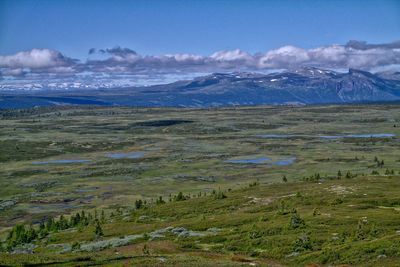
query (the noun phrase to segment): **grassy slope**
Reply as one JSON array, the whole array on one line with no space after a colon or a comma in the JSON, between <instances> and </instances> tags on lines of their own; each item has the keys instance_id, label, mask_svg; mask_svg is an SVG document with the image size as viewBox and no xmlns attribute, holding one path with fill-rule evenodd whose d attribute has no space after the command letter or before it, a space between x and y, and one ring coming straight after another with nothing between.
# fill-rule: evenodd
<instances>
[{"instance_id":1,"label":"grassy slope","mask_svg":"<svg viewBox=\"0 0 400 267\"><path fill-rule=\"evenodd\" d=\"M196 231L204 231L212 227L221 229L217 234L199 237L178 238L171 235L151 241L144 237L126 246L88 253L81 252L60 254L47 252L40 248L49 244L70 243L78 241L82 243L88 242L94 238L93 227L84 228L82 232L66 231L53 234L48 238L38 242L37 255L2 255L0 263L12 265L23 263L37 264L42 263L63 263L67 266L96 264L119 265L123 263L133 264L165 266L217 266L233 266L242 262L253 263L264 266L301 266L312 263L323 264L343 264L369 266L398 266L400 262L400 236L399 231L400 176L366 176L349 179L259 185L226 192L226 199L215 199L211 196L190 199L185 201L150 206L141 210L132 211L106 222L103 226L105 240L114 237L146 233L169 226L180 227ZM285 212L295 208L306 224L294 230L290 226L291 213L282 212L282 204ZM296 242L299 238L308 237L311 246L303 250ZM143 255L144 243L149 248L150 255ZM147 216L146 223L138 220L141 216ZM291 254L298 250L298 255Z\"/></svg>"}]
</instances>

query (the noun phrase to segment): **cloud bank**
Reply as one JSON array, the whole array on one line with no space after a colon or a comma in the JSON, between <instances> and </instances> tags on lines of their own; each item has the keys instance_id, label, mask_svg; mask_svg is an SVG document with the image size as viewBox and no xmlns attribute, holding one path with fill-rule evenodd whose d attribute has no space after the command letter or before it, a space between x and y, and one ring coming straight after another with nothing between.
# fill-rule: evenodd
<instances>
[{"instance_id":1,"label":"cloud bank","mask_svg":"<svg viewBox=\"0 0 400 267\"><path fill-rule=\"evenodd\" d=\"M5 69L10 71L24 68L34 70L45 69L51 72L55 70L60 67L76 65L78 61L71 58L66 57L59 52L54 50L48 49L34 49L27 51L19 52L13 55L4 56L0 56L0 67L3 71Z\"/></svg>"},{"instance_id":2,"label":"cloud bank","mask_svg":"<svg viewBox=\"0 0 400 267\"><path fill-rule=\"evenodd\" d=\"M370 44L360 41L350 41L344 45L331 45L307 49L289 45L261 53L252 54L238 49L227 51L218 51L208 56L191 54L142 55L131 49L118 47L102 49L91 48L88 52L88 60L80 61L64 55L59 51L48 49L34 49L17 53L13 55L0 56L0 76L4 79L0 83L5 83L4 77L11 77L21 80L36 77L35 79L57 79L68 77L79 79L91 77L107 76L111 79L117 79L123 77L139 78L144 81L153 78L161 82L166 75L177 77L198 73L245 71L265 71L277 69L291 69L306 66L318 67L328 69L342 69L355 68L369 71L384 70L400 70L400 41L391 43L379 44Z\"/></svg>"}]
</instances>

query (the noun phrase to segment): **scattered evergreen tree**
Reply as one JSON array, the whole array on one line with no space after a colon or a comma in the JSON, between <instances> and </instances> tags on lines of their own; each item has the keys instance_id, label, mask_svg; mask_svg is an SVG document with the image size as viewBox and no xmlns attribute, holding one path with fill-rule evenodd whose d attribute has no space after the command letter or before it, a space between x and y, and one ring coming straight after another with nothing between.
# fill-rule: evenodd
<instances>
[{"instance_id":1,"label":"scattered evergreen tree","mask_svg":"<svg viewBox=\"0 0 400 267\"><path fill-rule=\"evenodd\" d=\"M101 226L99 220L96 220L95 223L95 233L96 237L104 236L103 235L103 231Z\"/></svg>"},{"instance_id":2,"label":"scattered evergreen tree","mask_svg":"<svg viewBox=\"0 0 400 267\"><path fill-rule=\"evenodd\" d=\"M93 216L90 212L87 217L87 222L89 223L93 222Z\"/></svg>"},{"instance_id":3,"label":"scattered evergreen tree","mask_svg":"<svg viewBox=\"0 0 400 267\"><path fill-rule=\"evenodd\" d=\"M300 252L310 250L312 250L312 244L308 236L309 235L303 234L293 243L293 250L296 252Z\"/></svg>"},{"instance_id":4,"label":"scattered evergreen tree","mask_svg":"<svg viewBox=\"0 0 400 267\"><path fill-rule=\"evenodd\" d=\"M105 217L105 213L104 210L102 210L101 215L101 222L104 223L106 219Z\"/></svg>"},{"instance_id":5,"label":"scattered evergreen tree","mask_svg":"<svg viewBox=\"0 0 400 267\"><path fill-rule=\"evenodd\" d=\"M143 201L140 199L135 201L135 205L136 209L141 209L143 206Z\"/></svg>"},{"instance_id":6,"label":"scattered evergreen tree","mask_svg":"<svg viewBox=\"0 0 400 267\"><path fill-rule=\"evenodd\" d=\"M394 175L395 173L396 172L392 169L393 170L389 170L388 167L385 172L385 175Z\"/></svg>"},{"instance_id":7,"label":"scattered evergreen tree","mask_svg":"<svg viewBox=\"0 0 400 267\"><path fill-rule=\"evenodd\" d=\"M377 164L378 167L383 168L384 164L384 160L380 160L382 161L378 161Z\"/></svg>"},{"instance_id":8,"label":"scattered evergreen tree","mask_svg":"<svg viewBox=\"0 0 400 267\"><path fill-rule=\"evenodd\" d=\"M142 251L144 255L150 255L150 253L149 249L148 249L146 244L144 244Z\"/></svg>"},{"instance_id":9,"label":"scattered evergreen tree","mask_svg":"<svg viewBox=\"0 0 400 267\"><path fill-rule=\"evenodd\" d=\"M71 245L72 250L79 250L80 248L80 243L76 241L72 244L72 247Z\"/></svg>"},{"instance_id":10,"label":"scattered evergreen tree","mask_svg":"<svg viewBox=\"0 0 400 267\"><path fill-rule=\"evenodd\" d=\"M227 197L220 189L218 192L214 194L214 199L223 199Z\"/></svg>"},{"instance_id":11,"label":"scattered evergreen tree","mask_svg":"<svg viewBox=\"0 0 400 267\"><path fill-rule=\"evenodd\" d=\"M53 218L49 218L46 223L46 228L47 232L51 232L55 230L55 225L54 220Z\"/></svg>"},{"instance_id":12,"label":"scattered evergreen tree","mask_svg":"<svg viewBox=\"0 0 400 267\"><path fill-rule=\"evenodd\" d=\"M86 224L87 220L87 218L86 214L84 210L82 210L81 213L80 218L81 216L81 222L84 224ZM95 212L96 213L97 213L96 209Z\"/></svg>"},{"instance_id":13,"label":"scattered evergreen tree","mask_svg":"<svg viewBox=\"0 0 400 267\"><path fill-rule=\"evenodd\" d=\"M26 241L29 242L34 240L38 237L37 234L36 230L34 229L32 225L31 224L29 228L26 232Z\"/></svg>"},{"instance_id":14,"label":"scattered evergreen tree","mask_svg":"<svg viewBox=\"0 0 400 267\"><path fill-rule=\"evenodd\" d=\"M178 196L177 194L174 198L175 201L181 201L186 200L186 198L181 191L180 193L179 191Z\"/></svg>"},{"instance_id":15,"label":"scattered evergreen tree","mask_svg":"<svg viewBox=\"0 0 400 267\"><path fill-rule=\"evenodd\" d=\"M161 204L165 204L165 202L162 197L163 196L159 196L159 197L156 201L156 203L157 205Z\"/></svg>"},{"instance_id":16,"label":"scattered evergreen tree","mask_svg":"<svg viewBox=\"0 0 400 267\"><path fill-rule=\"evenodd\" d=\"M76 227L80 222L80 214L78 213L76 213L75 217L73 214L70 218L70 225L74 227Z\"/></svg>"},{"instance_id":17,"label":"scattered evergreen tree","mask_svg":"<svg viewBox=\"0 0 400 267\"><path fill-rule=\"evenodd\" d=\"M280 215L285 215L289 213L291 211L288 211L287 206L284 200L281 200L280 205L277 211L277 214Z\"/></svg>"},{"instance_id":18,"label":"scattered evergreen tree","mask_svg":"<svg viewBox=\"0 0 400 267\"><path fill-rule=\"evenodd\" d=\"M282 181L286 183L288 181L286 176L285 174L282 178Z\"/></svg>"},{"instance_id":19,"label":"scattered evergreen tree","mask_svg":"<svg viewBox=\"0 0 400 267\"><path fill-rule=\"evenodd\" d=\"M320 212L318 208L314 208L313 212L313 216L321 215L320 214Z\"/></svg>"},{"instance_id":20,"label":"scattered evergreen tree","mask_svg":"<svg viewBox=\"0 0 400 267\"><path fill-rule=\"evenodd\" d=\"M257 181L250 183L249 186L250 187L258 186L259 185L259 181L257 179Z\"/></svg>"},{"instance_id":21,"label":"scattered evergreen tree","mask_svg":"<svg viewBox=\"0 0 400 267\"><path fill-rule=\"evenodd\" d=\"M44 223L42 221L39 226L39 228L38 232L39 238L42 238L48 235L48 230L47 232L46 227Z\"/></svg>"},{"instance_id":22,"label":"scattered evergreen tree","mask_svg":"<svg viewBox=\"0 0 400 267\"><path fill-rule=\"evenodd\" d=\"M290 228L295 229L304 226L305 224L304 220L301 218L299 214L298 214L296 209L293 209L292 212L291 219L290 217L290 222L289 224Z\"/></svg>"},{"instance_id":23,"label":"scattered evergreen tree","mask_svg":"<svg viewBox=\"0 0 400 267\"><path fill-rule=\"evenodd\" d=\"M59 223L58 226L59 230L64 230L69 228L69 226L68 219L67 221L63 215L61 215L59 219Z\"/></svg>"}]
</instances>

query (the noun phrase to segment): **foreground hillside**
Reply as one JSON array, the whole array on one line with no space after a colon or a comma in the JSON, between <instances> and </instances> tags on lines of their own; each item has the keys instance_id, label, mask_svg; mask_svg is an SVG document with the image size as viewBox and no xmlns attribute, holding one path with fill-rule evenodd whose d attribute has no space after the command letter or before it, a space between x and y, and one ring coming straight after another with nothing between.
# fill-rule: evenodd
<instances>
[{"instance_id":1,"label":"foreground hillside","mask_svg":"<svg viewBox=\"0 0 400 267\"><path fill-rule=\"evenodd\" d=\"M86 225L66 226L64 230L51 230L43 237L38 237L26 245L18 246L14 249L35 254L0 254L0 264L7 265L28 264L32 266L46 265L71 266L103 265L116 266L297 266L338 265L342 264L350 266L400 266L400 230L399 226L400 206L400 177L396 171L396 175L360 176L352 178L334 177L312 181L282 183L261 185L254 183L237 190L194 195L188 198L185 194L151 204L119 210L107 209L100 217L102 234L97 233L95 219ZM69 215L64 220L69 221Z\"/></svg>"}]
</instances>

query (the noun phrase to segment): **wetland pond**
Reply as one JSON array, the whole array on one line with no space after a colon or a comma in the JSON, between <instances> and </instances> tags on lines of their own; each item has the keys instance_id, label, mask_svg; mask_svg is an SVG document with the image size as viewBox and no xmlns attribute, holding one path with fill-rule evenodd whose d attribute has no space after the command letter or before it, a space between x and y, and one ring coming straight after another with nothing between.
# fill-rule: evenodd
<instances>
[{"instance_id":1,"label":"wetland pond","mask_svg":"<svg viewBox=\"0 0 400 267\"><path fill-rule=\"evenodd\" d=\"M287 166L295 163L296 159L296 157L290 157L292 158L287 158L276 161L272 163L273 165L282 166Z\"/></svg>"},{"instance_id":2,"label":"wetland pond","mask_svg":"<svg viewBox=\"0 0 400 267\"><path fill-rule=\"evenodd\" d=\"M272 158L264 156L260 157L250 158L236 159L225 160L224 163L241 164L261 164L266 163L272 161ZM289 158L285 158L275 161L271 162L272 165L281 166L287 166L295 163L296 157L291 157Z\"/></svg>"},{"instance_id":3,"label":"wetland pond","mask_svg":"<svg viewBox=\"0 0 400 267\"><path fill-rule=\"evenodd\" d=\"M224 161L225 163L242 164L259 164L264 163L271 160L271 158L267 157L256 157L258 158L241 159L233 159Z\"/></svg>"},{"instance_id":4,"label":"wetland pond","mask_svg":"<svg viewBox=\"0 0 400 267\"><path fill-rule=\"evenodd\" d=\"M32 164L37 165L58 164L67 164L82 163L86 163L91 161L92 160L84 159L60 159L62 160L58 160L38 161L32 162ZM144 152L129 152L125 153L109 153L105 155L106 157L114 159L136 159L144 157Z\"/></svg>"},{"instance_id":5,"label":"wetland pond","mask_svg":"<svg viewBox=\"0 0 400 267\"><path fill-rule=\"evenodd\" d=\"M105 155L108 157L114 159L136 159L144 157L144 152L129 152L125 153L109 153Z\"/></svg>"}]
</instances>

